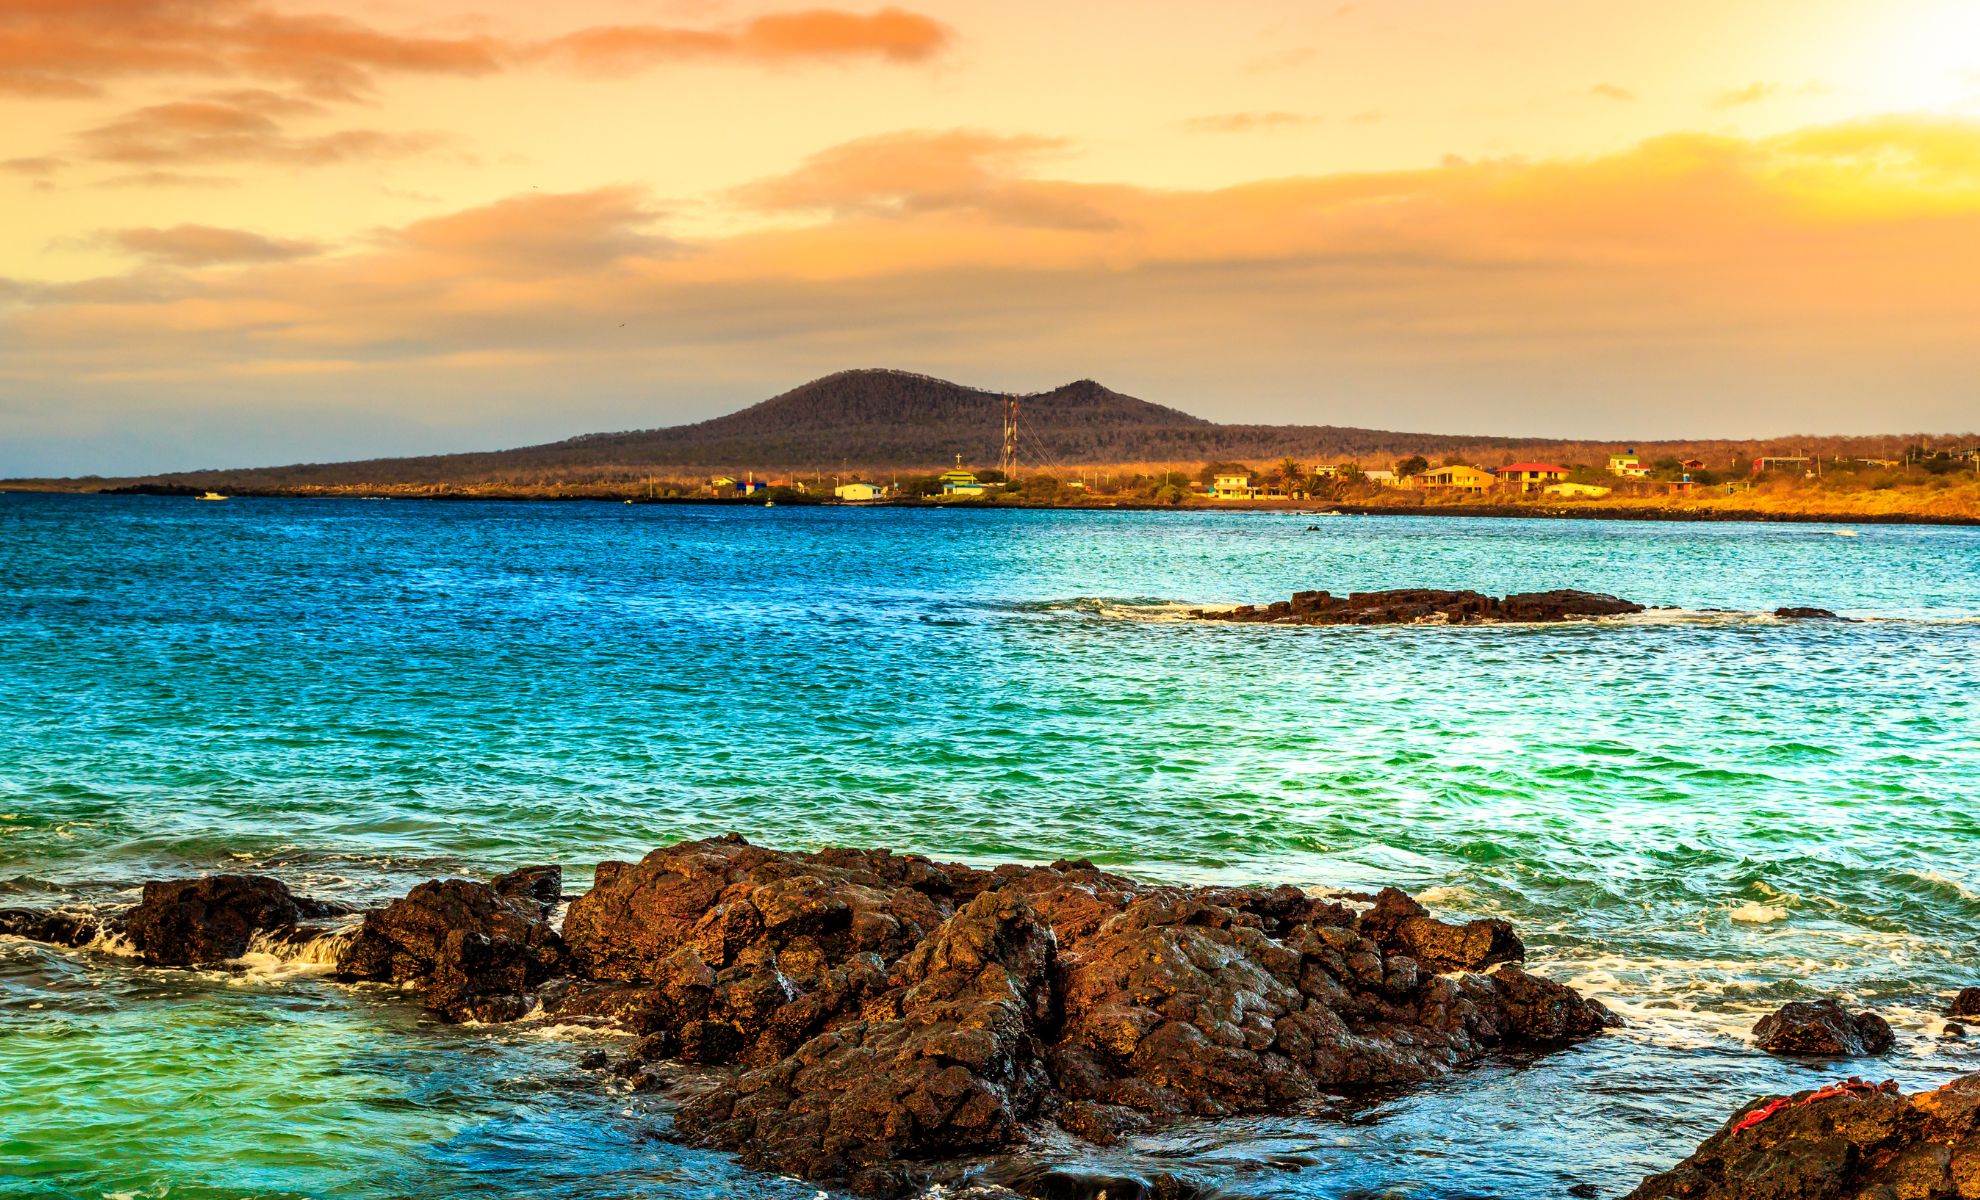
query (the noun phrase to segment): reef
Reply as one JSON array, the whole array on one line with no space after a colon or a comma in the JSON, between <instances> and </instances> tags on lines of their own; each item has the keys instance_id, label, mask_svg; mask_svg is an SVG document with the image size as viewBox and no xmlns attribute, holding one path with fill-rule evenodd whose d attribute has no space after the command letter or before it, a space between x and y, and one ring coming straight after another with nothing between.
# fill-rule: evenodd
<instances>
[{"instance_id":1,"label":"reef","mask_svg":"<svg viewBox=\"0 0 1980 1200\"><path fill-rule=\"evenodd\" d=\"M1569 590L1513 594L1500 598L1466 590L1402 589L1335 596L1325 591L1298 591L1288 600L1262 605L1241 605L1231 609L1193 609L1191 615L1204 620L1289 625L1343 625L1452 624L1555 622L1626 615L1645 611L1645 606L1611 595Z\"/></svg>"},{"instance_id":2,"label":"reef","mask_svg":"<svg viewBox=\"0 0 1980 1200\"><path fill-rule=\"evenodd\" d=\"M1895 1035L1884 1018L1868 1010L1850 1012L1836 999L1828 998L1813 1002L1792 1002L1758 1021L1751 1032L1756 1044L1767 1052L1787 1056L1810 1057L1847 1057L1883 1055L1895 1046Z\"/></svg>"}]
</instances>

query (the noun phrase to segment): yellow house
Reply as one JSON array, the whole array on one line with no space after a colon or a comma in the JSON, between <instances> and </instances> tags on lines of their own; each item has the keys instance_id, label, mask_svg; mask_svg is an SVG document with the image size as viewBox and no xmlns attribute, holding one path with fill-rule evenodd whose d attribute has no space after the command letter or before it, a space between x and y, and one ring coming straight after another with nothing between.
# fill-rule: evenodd
<instances>
[{"instance_id":1,"label":"yellow house","mask_svg":"<svg viewBox=\"0 0 1980 1200\"><path fill-rule=\"evenodd\" d=\"M1453 465L1428 469L1419 476L1420 486L1430 489L1455 491L1470 494L1482 494L1494 486L1495 478L1491 473L1477 468L1463 465Z\"/></svg>"},{"instance_id":2,"label":"yellow house","mask_svg":"<svg viewBox=\"0 0 1980 1200\"><path fill-rule=\"evenodd\" d=\"M962 467L961 455L956 455L956 467L942 474L938 480L943 496L978 497L985 495L989 489L973 473Z\"/></svg>"},{"instance_id":3,"label":"yellow house","mask_svg":"<svg viewBox=\"0 0 1980 1200\"><path fill-rule=\"evenodd\" d=\"M1210 493L1213 498L1224 499L1252 498L1256 493L1251 484L1251 477L1246 474L1219 474L1214 477L1214 483Z\"/></svg>"},{"instance_id":4,"label":"yellow house","mask_svg":"<svg viewBox=\"0 0 1980 1200\"><path fill-rule=\"evenodd\" d=\"M1540 491L1545 485L1560 482L1569 474L1568 468L1554 464L1539 462L1518 462L1499 468L1494 474L1498 481L1504 486L1526 492Z\"/></svg>"},{"instance_id":5,"label":"yellow house","mask_svg":"<svg viewBox=\"0 0 1980 1200\"><path fill-rule=\"evenodd\" d=\"M854 502L870 502L884 497L885 488L864 481L836 486L833 493L838 500Z\"/></svg>"},{"instance_id":6,"label":"yellow house","mask_svg":"<svg viewBox=\"0 0 1980 1200\"><path fill-rule=\"evenodd\" d=\"M1646 478L1650 475L1652 468L1642 463L1636 451L1632 448L1625 452L1613 454L1609 457L1608 469L1611 474L1626 478Z\"/></svg>"}]
</instances>

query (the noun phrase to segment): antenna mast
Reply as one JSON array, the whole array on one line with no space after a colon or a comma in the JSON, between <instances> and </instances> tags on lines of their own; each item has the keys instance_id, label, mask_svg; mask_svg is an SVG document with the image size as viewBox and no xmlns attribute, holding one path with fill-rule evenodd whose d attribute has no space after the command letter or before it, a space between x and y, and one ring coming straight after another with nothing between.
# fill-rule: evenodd
<instances>
[{"instance_id":1,"label":"antenna mast","mask_svg":"<svg viewBox=\"0 0 1980 1200\"><path fill-rule=\"evenodd\" d=\"M999 468L1007 481L1014 479L1016 468L1018 415L1019 411L1019 397L1014 393L1006 393L1002 436L1002 446L999 463Z\"/></svg>"}]
</instances>

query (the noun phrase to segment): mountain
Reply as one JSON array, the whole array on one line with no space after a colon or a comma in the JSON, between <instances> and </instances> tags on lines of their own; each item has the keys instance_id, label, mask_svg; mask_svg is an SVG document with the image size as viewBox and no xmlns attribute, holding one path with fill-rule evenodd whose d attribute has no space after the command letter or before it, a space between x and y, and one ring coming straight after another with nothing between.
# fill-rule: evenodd
<instances>
[{"instance_id":1,"label":"mountain","mask_svg":"<svg viewBox=\"0 0 1980 1200\"><path fill-rule=\"evenodd\" d=\"M980 469L998 462L1006 395L904 371L871 369L838 372L730 414L696 423L637 431L593 434L511 450L232 470L203 470L90 482L254 490L480 484L535 488L756 472L760 475L935 471L961 460ZM1620 443L1396 432L1344 426L1224 424L1113 391L1089 379L1020 398L1019 465L1026 473L1110 464L1194 465L1230 459L1263 466L1288 456L1307 464L1355 461L1374 468L1417 453L1436 460L1449 455L1490 466L1517 456L1600 463ZM1823 453L1897 453L1895 437L1639 443L1645 457L1698 457L1725 468L1753 454L1792 452L1796 446Z\"/></svg>"}]
</instances>

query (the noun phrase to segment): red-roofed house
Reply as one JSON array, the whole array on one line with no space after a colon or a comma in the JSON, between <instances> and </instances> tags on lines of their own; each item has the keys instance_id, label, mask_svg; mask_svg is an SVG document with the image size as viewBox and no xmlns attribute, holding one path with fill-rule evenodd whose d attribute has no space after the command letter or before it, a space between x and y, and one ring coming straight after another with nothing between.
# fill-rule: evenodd
<instances>
[{"instance_id":1,"label":"red-roofed house","mask_svg":"<svg viewBox=\"0 0 1980 1200\"><path fill-rule=\"evenodd\" d=\"M1570 473L1568 468L1553 464L1537 462L1519 462L1499 468L1493 472L1502 487L1512 487L1524 492L1539 491L1549 484L1560 482Z\"/></svg>"}]
</instances>

